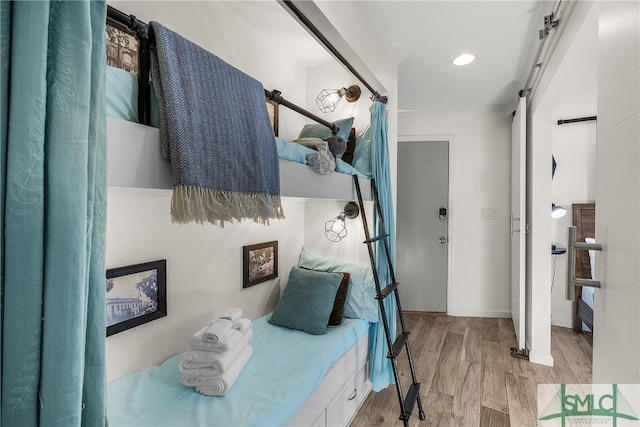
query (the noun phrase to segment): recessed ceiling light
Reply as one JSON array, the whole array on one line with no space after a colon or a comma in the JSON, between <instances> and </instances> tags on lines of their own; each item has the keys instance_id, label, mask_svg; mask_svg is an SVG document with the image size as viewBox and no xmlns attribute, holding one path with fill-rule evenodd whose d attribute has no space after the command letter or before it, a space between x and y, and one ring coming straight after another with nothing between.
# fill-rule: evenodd
<instances>
[{"instance_id":1,"label":"recessed ceiling light","mask_svg":"<svg viewBox=\"0 0 640 427\"><path fill-rule=\"evenodd\" d=\"M474 61L475 59L475 55L466 53L464 53L457 57L453 60L453 64L459 66L466 65Z\"/></svg>"}]
</instances>

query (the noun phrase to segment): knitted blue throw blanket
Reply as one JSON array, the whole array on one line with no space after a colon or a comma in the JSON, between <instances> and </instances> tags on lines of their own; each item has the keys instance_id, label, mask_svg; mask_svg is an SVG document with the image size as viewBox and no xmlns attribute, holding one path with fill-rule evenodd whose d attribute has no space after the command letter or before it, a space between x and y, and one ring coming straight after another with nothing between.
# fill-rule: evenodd
<instances>
[{"instance_id":1,"label":"knitted blue throw blanket","mask_svg":"<svg viewBox=\"0 0 640 427\"><path fill-rule=\"evenodd\" d=\"M150 22L156 40L151 52L151 69L153 85L159 101L160 123L160 135L163 157L170 161L173 178L173 195L171 205L171 219L176 223L207 222L224 226L224 222L247 220L268 224L270 218L284 218L280 200L279 166L276 142L268 117L263 86L256 80L233 67L214 55L156 22Z\"/></svg>"}]
</instances>

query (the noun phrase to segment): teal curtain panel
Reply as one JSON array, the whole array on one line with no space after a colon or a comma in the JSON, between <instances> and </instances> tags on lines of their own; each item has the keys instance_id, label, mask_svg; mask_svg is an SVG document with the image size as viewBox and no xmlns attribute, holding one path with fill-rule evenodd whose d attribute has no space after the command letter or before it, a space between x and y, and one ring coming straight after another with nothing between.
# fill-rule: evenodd
<instances>
[{"instance_id":1,"label":"teal curtain panel","mask_svg":"<svg viewBox=\"0 0 640 427\"><path fill-rule=\"evenodd\" d=\"M393 197L391 187L388 142L388 126L386 105L379 101L374 101L371 114L371 127L373 148L372 153L373 173L378 191L380 207L389 236L388 243L392 262L395 270L396 249L395 218L393 208ZM372 325L371 338L372 357L370 371L370 377L374 391L379 391L395 383L391 362L387 357L388 349L386 341L384 328L381 321ZM380 283L385 284L391 283L391 277L382 241L378 241L375 252L377 271ZM391 337L396 337L396 309L395 296L392 294L383 300L385 308ZM384 235L379 218L374 210L374 235Z\"/></svg>"},{"instance_id":2,"label":"teal curtain panel","mask_svg":"<svg viewBox=\"0 0 640 427\"><path fill-rule=\"evenodd\" d=\"M1 424L8 426L103 426L105 422L105 274L104 267L106 194L105 1L16 1L0 0L1 22L1 105L2 109L1 162L2 266L0 286L2 298L1 315Z\"/></svg>"}]
</instances>

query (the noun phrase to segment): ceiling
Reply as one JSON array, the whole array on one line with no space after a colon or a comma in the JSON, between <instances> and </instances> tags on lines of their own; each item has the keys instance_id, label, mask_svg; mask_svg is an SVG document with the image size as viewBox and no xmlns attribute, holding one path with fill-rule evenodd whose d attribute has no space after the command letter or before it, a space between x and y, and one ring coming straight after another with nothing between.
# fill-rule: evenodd
<instances>
[{"instance_id":1,"label":"ceiling","mask_svg":"<svg viewBox=\"0 0 640 427\"><path fill-rule=\"evenodd\" d=\"M371 23L390 39L399 65L399 110L441 110L452 109L502 111L506 112L516 104L518 91L523 88L538 46L538 31L543 25L543 16L551 13L556 1L525 0L505 1L435 1L367 0L354 2L364 11L361 15L373 18ZM295 51L301 64L314 65L333 59L275 1L228 1L224 3L257 28L268 26L268 33L273 42ZM464 51L477 55L474 62L463 67L452 65L452 59Z\"/></svg>"},{"instance_id":2,"label":"ceiling","mask_svg":"<svg viewBox=\"0 0 640 427\"><path fill-rule=\"evenodd\" d=\"M543 27L543 16L553 11L554 2L544 1L518 0L514 1L382 1L368 2L370 7L377 8L382 21L380 25L386 25L389 34L393 36L402 61L399 65L399 110L462 109L507 111L508 107L516 103L518 91L524 87L538 44L538 30ZM454 66L452 60L463 52L473 53L477 59L467 66Z\"/></svg>"}]
</instances>

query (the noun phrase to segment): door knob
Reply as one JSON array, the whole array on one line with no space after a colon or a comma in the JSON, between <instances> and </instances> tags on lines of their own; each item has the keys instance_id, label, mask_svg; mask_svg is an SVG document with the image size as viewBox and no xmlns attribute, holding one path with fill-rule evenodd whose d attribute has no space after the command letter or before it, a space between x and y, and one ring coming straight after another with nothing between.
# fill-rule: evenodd
<instances>
[{"instance_id":1,"label":"door knob","mask_svg":"<svg viewBox=\"0 0 640 427\"><path fill-rule=\"evenodd\" d=\"M438 241L439 243L443 244L447 242L447 239L443 236L439 238Z\"/></svg>"}]
</instances>

